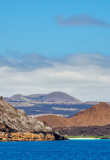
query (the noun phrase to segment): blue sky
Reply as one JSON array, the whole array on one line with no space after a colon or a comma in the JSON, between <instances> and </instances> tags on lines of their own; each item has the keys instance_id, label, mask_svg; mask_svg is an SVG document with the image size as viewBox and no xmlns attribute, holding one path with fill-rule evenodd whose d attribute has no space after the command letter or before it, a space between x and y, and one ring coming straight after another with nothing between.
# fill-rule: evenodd
<instances>
[{"instance_id":1,"label":"blue sky","mask_svg":"<svg viewBox=\"0 0 110 160\"><path fill-rule=\"evenodd\" d=\"M110 57L110 49L109 45L110 39L110 1L106 0L94 0L90 1L86 0L54 0L56 1L48 0L9 0L1 0L0 3L0 72L2 76L0 83L2 83L0 94L4 96L10 96L17 93L26 94L24 95L39 93L48 93L52 91L63 91L84 101L89 100L93 100L110 101L108 95L110 88L110 67L109 63Z\"/></svg>"},{"instance_id":2,"label":"blue sky","mask_svg":"<svg viewBox=\"0 0 110 160\"><path fill-rule=\"evenodd\" d=\"M13 51L18 51L23 54L32 53L32 52L37 53L43 55L47 57L60 57L69 54L73 54L79 52L84 52L95 53L100 52L105 55L109 55L110 51L109 43L110 39L110 27L98 25L75 25L77 26L72 25L68 26L69 25L60 25L57 21L57 16L63 16L64 18L68 18L74 16L83 15L87 15L101 21L103 21L109 24L110 22L110 13L109 9L110 3L108 0L99 0L95 1L95 0L90 1L86 0L80 1L82 0L57 0L53 1L49 0L18 0L20 1L14 0L0 0L0 23L1 21L0 28L0 45L1 43L0 52L2 54L8 54L6 50Z\"/></svg>"}]
</instances>

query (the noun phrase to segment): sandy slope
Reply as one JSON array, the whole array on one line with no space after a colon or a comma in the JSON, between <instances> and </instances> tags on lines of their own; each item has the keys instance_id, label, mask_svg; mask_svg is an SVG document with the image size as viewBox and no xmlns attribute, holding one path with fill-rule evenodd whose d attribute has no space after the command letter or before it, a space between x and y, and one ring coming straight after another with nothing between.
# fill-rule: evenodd
<instances>
[{"instance_id":1,"label":"sandy slope","mask_svg":"<svg viewBox=\"0 0 110 160\"><path fill-rule=\"evenodd\" d=\"M110 124L110 105L106 104L108 103L101 102L100 103L94 106L93 106L89 109L81 111L74 116L70 118L69 118L71 122L73 122L75 126L103 126L109 124Z\"/></svg>"},{"instance_id":2,"label":"sandy slope","mask_svg":"<svg viewBox=\"0 0 110 160\"><path fill-rule=\"evenodd\" d=\"M73 122L72 122L67 118L65 118L61 116L52 115L49 115L45 116L37 117L36 119L43 122L46 122L50 127L55 128L60 128L69 127L74 125Z\"/></svg>"}]
</instances>

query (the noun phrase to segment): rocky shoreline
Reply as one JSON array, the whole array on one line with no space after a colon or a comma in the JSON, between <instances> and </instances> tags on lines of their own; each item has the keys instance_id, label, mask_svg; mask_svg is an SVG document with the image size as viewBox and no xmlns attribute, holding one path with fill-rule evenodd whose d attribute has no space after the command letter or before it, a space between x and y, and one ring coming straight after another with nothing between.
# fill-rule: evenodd
<instances>
[{"instance_id":1,"label":"rocky shoreline","mask_svg":"<svg viewBox=\"0 0 110 160\"><path fill-rule=\"evenodd\" d=\"M19 132L12 132L10 133L0 132L0 142L13 141L47 141L62 140L67 140L67 138L63 138L65 137L58 135L60 134L54 133L44 133L46 134L42 133L37 133L39 134L35 133L32 133L28 131L28 132L21 133Z\"/></svg>"},{"instance_id":2,"label":"rocky shoreline","mask_svg":"<svg viewBox=\"0 0 110 160\"><path fill-rule=\"evenodd\" d=\"M65 138L52 130L52 128L42 122L36 120L27 116L24 111L15 109L15 108L6 102L1 100L0 101L0 141L40 141L57 140L64 140Z\"/></svg>"},{"instance_id":3,"label":"rocky shoreline","mask_svg":"<svg viewBox=\"0 0 110 160\"><path fill-rule=\"evenodd\" d=\"M23 132L25 133L19 132L12 132L10 133L0 132L0 142L13 141L47 141L62 140L67 140L69 139L65 138L64 137L59 135L59 134L52 132L54 133L44 133L46 134L42 133L37 133L39 134L35 133L32 133L28 131L29 132Z\"/></svg>"},{"instance_id":4,"label":"rocky shoreline","mask_svg":"<svg viewBox=\"0 0 110 160\"><path fill-rule=\"evenodd\" d=\"M19 133L21 132L16 132L8 133L0 132L0 141L46 141L50 140L48 141L55 140L55 138L54 134L49 133L45 134L41 133L38 134L29 132Z\"/></svg>"}]
</instances>

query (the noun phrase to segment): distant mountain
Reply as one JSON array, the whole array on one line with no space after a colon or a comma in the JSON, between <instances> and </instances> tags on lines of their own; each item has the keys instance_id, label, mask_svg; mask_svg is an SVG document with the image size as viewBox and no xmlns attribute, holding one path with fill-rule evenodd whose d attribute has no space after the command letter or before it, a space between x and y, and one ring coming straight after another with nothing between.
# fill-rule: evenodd
<instances>
[{"instance_id":1,"label":"distant mountain","mask_svg":"<svg viewBox=\"0 0 110 160\"><path fill-rule=\"evenodd\" d=\"M47 94L47 101L55 102L59 101L68 102L80 102L78 103L82 102L80 100L69 95L65 93L61 92L53 92L49 94Z\"/></svg>"},{"instance_id":2,"label":"distant mountain","mask_svg":"<svg viewBox=\"0 0 110 160\"><path fill-rule=\"evenodd\" d=\"M11 99L7 97L3 97L3 100L7 102L12 102L12 100Z\"/></svg>"},{"instance_id":3,"label":"distant mountain","mask_svg":"<svg viewBox=\"0 0 110 160\"><path fill-rule=\"evenodd\" d=\"M20 94L12 95L14 96L10 97L11 101L19 101L17 102L22 101L22 102L25 101L23 102L31 101L46 102L70 102L81 103L81 102L80 100L69 95L65 93L61 92L53 92L49 94L37 94L25 96Z\"/></svg>"},{"instance_id":4,"label":"distant mountain","mask_svg":"<svg viewBox=\"0 0 110 160\"><path fill-rule=\"evenodd\" d=\"M79 126L77 127L82 126L103 126L109 124L110 124L110 105L108 105L108 104L104 102L100 102L99 104L93 106L89 109L84 110L79 112L75 115L73 117L69 118L71 122L75 124L75 126Z\"/></svg>"},{"instance_id":5,"label":"distant mountain","mask_svg":"<svg viewBox=\"0 0 110 160\"><path fill-rule=\"evenodd\" d=\"M46 94L33 94L31 95L27 95L28 98L37 98L41 96L44 96Z\"/></svg>"},{"instance_id":6,"label":"distant mountain","mask_svg":"<svg viewBox=\"0 0 110 160\"><path fill-rule=\"evenodd\" d=\"M11 99L11 101L17 101L20 102L18 101L23 102L29 101L26 97L26 96L19 94L15 94L17 95L14 95L8 99Z\"/></svg>"}]
</instances>

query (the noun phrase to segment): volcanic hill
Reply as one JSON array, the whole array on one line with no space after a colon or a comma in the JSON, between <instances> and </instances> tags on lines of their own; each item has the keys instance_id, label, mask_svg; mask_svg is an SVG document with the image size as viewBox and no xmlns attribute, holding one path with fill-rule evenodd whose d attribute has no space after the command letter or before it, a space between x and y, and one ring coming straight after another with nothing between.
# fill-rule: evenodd
<instances>
[{"instance_id":1,"label":"volcanic hill","mask_svg":"<svg viewBox=\"0 0 110 160\"><path fill-rule=\"evenodd\" d=\"M45 102L70 102L81 103L81 102L80 100L69 95L65 93L61 92L51 92L53 93L45 94L37 94L25 96L20 94L13 95L13 96L9 98L10 101L14 101L19 102L19 101L26 102L30 101Z\"/></svg>"},{"instance_id":2,"label":"volcanic hill","mask_svg":"<svg viewBox=\"0 0 110 160\"><path fill-rule=\"evenodd\" d=\"M110 124L110 105L106 104L108 103L101 102L98 104L93 106L89 109L84 110L79 112L75 115L72 117L68 119L72 122L73 122L75 126L87 126L85 127L90 126L103 126L109 124Z\"/></svg>"},{"instance_id":3,"label":"volcanic hill","mask_svg":"<svg viewBox=\"0 0 110 160\"><path fill-rule=\"evenodd\" d=\"M67 118L61 117L63 116L51 115L47 115L45 116L41 116L36 118L38 121L45 122L51 127L54 128L60 128L71 127L75 125Z\"/></svg>"},{"instance_id":4,"label":"volcanic hill","mask_svg":"<svg viewBox=\"0 0 110 160\"><path fill-rule=\"evenodd\" d=\"M108 103L101 102L98 104L93 106L89 109L84 110L77 113L77 114L70 118L66 118L59 116L54 115L42 116L35 118L38 120L42 122L45 121L50 127L55 128L60 128L75 127L79 127L86 126L84 127L93 126L102 126L110 124L110 105L106 104Z\"/></svg>"}]
</instances>

